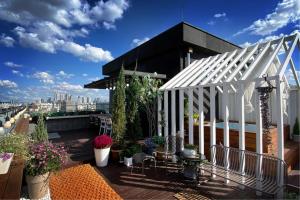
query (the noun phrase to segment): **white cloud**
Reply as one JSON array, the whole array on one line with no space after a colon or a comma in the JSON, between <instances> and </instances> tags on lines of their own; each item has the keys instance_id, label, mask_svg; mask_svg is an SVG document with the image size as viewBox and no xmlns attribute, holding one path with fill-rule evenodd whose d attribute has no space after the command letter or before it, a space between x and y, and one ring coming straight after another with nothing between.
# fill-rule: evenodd
<instances>
[{"instance_id":1,"label":"white cloud","mask_svg":"<svg viewBox=\"0 0 300 200\"><path fill-rule=\"evenodd\" d=\"M99 1L91 5L86 1L74 0L65 0L55 1L41 0L37 2L34 0L16 0L12 1L4 0L0 4L0 19L10 22L18 24L13 31L16 35L16 39L22 46L31 48L48 53L55 53L58 51L64 51L78 57L82 60L95 62L108 61L112 60L113 58L110 52L99 47L94 46L91 44L78 44L73 40L77 37L86 37L89 33L88 28L95 27L103 27L106 29L116 29L115 21L122 18L125 11L129 6L128 0L117 0ZM11 42L15 40L10 37ZM8 45L14 45L12 43Z\"/></svg>"},{"instance_id":2,"label":"white cloud","mask_svg":"<svg viewBox=\"0 0 300 200\"><path fill-rule=\"evenodd\" d=\"M9 67L14 68L22 67L22 65L14 63L10 61L8 61L3 64Z\"/></svg>"},{"instance_id":3,"label":"white cloud","mask_svg":"<svg viewBox=\"0 0 300 200\"><path fill-rule=\"evenodd\" d=\"M222 13L217 13L213 16L216 18L226 17L226 13L224 12Z\"/></svg>"},{"instance_id":4,"label":"white cloud","mask_svg":"<svg viewBox=\"0 0 300 200\"><path fill-rule=\"evenodd\" d=\"M85 73L82 74L83 77L87 77L89 75Z\"/></svg>"},{"instance_id":5,"label":"white cloud","mask_svg":"<svg viewBox=\"0 0 300 200\"><path fill-rule=\"evenodd\" d=\"M244 48L258 43L263 43L268 41L275 40L279 38L285 37L289 35L293 35L297 33L300 34L300 31L298 30L294 30L292 33L288 34L284 34L282 33L278 35L272 35L259 39L257 42L253 43L247 41L247 42L240 44L240 46Z\"/></svg>"},{"instance_id":6,"label":"white cloud","mask_svg":"<svg viewBox=\"0 0 300 200\"><path fill-rule=\"evenodd\" d=\"M0 44L1 44L7 47L13 47L15 42L15 41L12 37L8 36L4 35L6 34L1 34L0 39Z\"/></svg>"},{"instance_id":7,"label":"white cloud","mask_svg":"<svg viewBox=\"0 0 300 200\"><path fill-rule=\"evenodd\" d=\"M54 77L50 74L47 72L37 72L33 74L33 77L40 80L40 82L46 83L49 84L53 84L54 82Z\"/></svg>"},{"instance_id":8,"label":"white cloud","mask_svg":"<svg viewBox=\"0 0 300 200\"><path fill-rule=\"evenodd\" d=\"M21 77L24 77L24 74L19 71L15 70L12 70L12 73Z\"/></svg>"},{"instance_id":9,"label":"white cloud","mask_svg":"<svg viewBox=\"0 0 300 200\"><path fill-rule=\"evenodd\" d=\"M55 74L59 77L64 78L70 78L74 76L74 74L69 74L65 72L62 70L61 71L60 70L58 74Z\"/></svg>"},{"instance_id":10,"label":"white cloud","mask_svg":"<svg viewBox=\"0 0 300 200\"><path fill-rule=\"evenodd\" d=\"M279 29L284 27L290 23L299 23L300 21L300 1L298 0L283 0L282 2L278 3L274 11L266 16L264 19L259 19L255 21L249 26L237 32L234 36L249 32L250 34L257 35L261 35L263 36L271 34Z\"/></svg>"},{"instance_id":11,"label":"white cloud","mask_svg":"<svg viewBox=\"0 0 300 200\"><path fill-rule=\"evenodd\" d=\"M71 84L67 82L60 82L62 83L58 83L54 88L55 89L63 91L68 91L79 92L83 90L83 87L81 85Z\"/></svg>"},{"instance_id":12,"label":"white cloud","mask_svg":"<svg viewBox=\"0 0 300 200\"><path fill-rule=\"evenodd\" d=\"M215 25L216 22L214 20L210 20L207 24L213 26L211 25Z\"/></svg>"},{"instance_id":13,"label":"white cloud","mask_svg":"<svg viewBox=\"0 0 300 200\"><path fill-rule=\"evenodd\" d=\"M89 80L87 81L92 81L90 82L96 81L100 79L99 77L92 77L87 79Z\"/></svg>"},{"instance_id":14,"label":"white cloud","mask_svg":"<svg viewBox=\"0 0 300 200\"><path fill-rule=\"evenodd\" d=\"M18 86L15 82L8 80L0 80L0 87L11 88L17 88Z\"/></svg>"},{"instance_id":15,"label":"white cloud","mask_svg":"<svg viewBox=\"0 0 300 200\"><path fill-rule=\"evenodd\" d=\"M146 37L142 38L144 39L140 39L136 38L132 40L131 46L134 47L138 46L148 41L150 38Z\"/></svg>"}]
</instances>

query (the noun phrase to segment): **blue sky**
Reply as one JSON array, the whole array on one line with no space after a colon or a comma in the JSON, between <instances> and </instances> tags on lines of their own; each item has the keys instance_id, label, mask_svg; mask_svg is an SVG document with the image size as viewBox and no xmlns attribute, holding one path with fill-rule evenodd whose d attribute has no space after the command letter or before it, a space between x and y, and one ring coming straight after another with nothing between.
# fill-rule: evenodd
<instances>
[{"instance_id":1,"label":"blue sky","mask_svg":"<svg viewBox=\"0 0 300 200\"><path fill-rule=\"evenodd\" d=\"M300 0L286 0L250 1L232 0L222 1L162 0L158 1L124 0L95 1L65 0L58 1L52 0L42 0L38 3L34 0L2 0L0 6L0 100L14 99L21 101L30 101L41 97L45 98L53 95L54 91L68 92L75 96L82 95L108 99L108 93L104 90L93 90L83 89L83 85L102 77L102 65L115 58L141 43L182 21L186 21L191 24L236 44L246 46L260 40L271 39L297 31L300 27Z\"/></svg>"}]
</instances>

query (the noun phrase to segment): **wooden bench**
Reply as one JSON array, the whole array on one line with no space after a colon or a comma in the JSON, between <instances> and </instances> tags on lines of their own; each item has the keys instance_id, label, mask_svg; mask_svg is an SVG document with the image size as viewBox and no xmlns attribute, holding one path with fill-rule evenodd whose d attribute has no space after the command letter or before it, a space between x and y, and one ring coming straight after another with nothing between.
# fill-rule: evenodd
<instances>
[{"instance_id":1,"label":"wooden bench","mask_svg":"<svg viewBox=\"0 0 300 200\"><path fill-rule=\"evenodd\" d=\"M209 162L205 162L200 165L200 169L225 179L247 187L268 195L276 195L279 191L283 190L287 180L287 166L285 162L275 157L270 156L262 154L258 154L252 151L240 150L236 148L222 146L220 145L215 145L210 148L212 155L214 159ZM279 182L283 183L283 186L280 186ZM261 170L257 169L261 168Z\"/></svg>"}]
</instances>

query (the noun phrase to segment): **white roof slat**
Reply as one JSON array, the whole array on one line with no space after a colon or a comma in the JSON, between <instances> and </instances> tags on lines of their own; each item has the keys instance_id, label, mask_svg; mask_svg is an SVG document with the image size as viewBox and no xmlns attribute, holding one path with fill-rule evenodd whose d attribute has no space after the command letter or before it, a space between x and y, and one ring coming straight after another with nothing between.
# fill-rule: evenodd
<instances>
[{"instance_id":1,"label":"white roof slat","mask_svg":"<svg viewBox=\"0 0 300 200\"><path fill-rule=\"evenodd\" d=\"M185 73L179 77L177 81L176 81L172 84L165 88L167 89L174 88L177 86L175 85L181 84L184 80L185 82L185 79L189 77L201 66L208 62L211 58L212 57L207 57L209 58L201 59L202 61L201 63L197 63L189 70L185 70L184 69Z\"/></svg>"},{"instance_id":2,"label":"white roof slat","mask_svg":"<svg viewBox=\"0 0 300 200\"><path fill-rule=\"evenodd\" d=\"M166 83L159 89L164 89L177 82L181 76L183 76L195 67L196 65L201 63L201 61L202 63L204 59L199 59L201 60L197 60L193 62L184 69L181 71Z\"/></svg>"},{"instance_id":3,"label":"white roof slat","mask_svg":"<svg viewBox=\"0 0 300 200\"><path fill-rule=\"evenodd\" d=\"M251 58L258 48L259 44L255 45L252 49L247 55L241 62L242 63L239 63L237 67L230 75L227 79L226 82L230 82L236 75L244 66L249 60Z\"/></svg>"},{"instance_id":4,"label":"white roof slat","mask_svg":"<svg viewBox=\"0 0 300 200\"><path fill-rule=\"evenodd\" d=\"M223 53L225 54L221 54L221 55L215 63L214 63L210 66L208 66L207 70L194 80L190 85L191 86L196 86L199 82L203 80L204 77L205 79L205 75L206 77L209 73L213 72L214 68L223 61L228 54L229 53Z\"/></svg>"},{"instance_id":5,"label":"white roof slat","mask_svg":"<svg viewBox=\"0 0 300 200\"><path fill-rule=\"evenodd\" d=\"M268 42L264 47L263 49L255 59L250 65L249 67L244 73L240 79L240 80L244 80L249 76L252 71L257 65L262 58L263 58L270 47L270 43L272 42ZM259 67L263 67L265 66L261 66Z\"/></svg>"},{"instance_id":6,"label":"white roof slat","mask_svg":"<svg viewBox=\"0 0 300 200\"><path fill-rule=\"evenodd\" d=\"M209 63L215 60L215 56L212 56L210 57L203 62L196 68L192 72L188 74L189 75L184 77L175 85L173 86L176 87L181 87L183 83L190 79L198 72L203 70L204 68L202 67L206 65L206 63Z\"/></svg>"},{"instance_id":7,"label":"white roof slat","mask_svg":"<svg viewBox=\"0 0 300 200\"><path fill-rule=\"evenodd\" d=\"M241 51L234 59L227 67L224 71L221 72L213 82L214 83L216 83L220 81L227 73L238 61L247 51L248 48L246 48L242 50Z\"/></svg>"},{"instance_id":8,"label":"white roof slat","mask_svg":"<svg viewBox=\"0 0 300 200\"><path fill-rule=\"evenodd\" d=\"M208 70L212 63L213 64L220 56L220 54L217 55L212 57L212 59L207 63L200 68L198 72L197 70L193 75L192 73L192 76L183 83L181 83L183 84L179 86L181 87L185 87L189 86L189 84L193 81L206 70Z\"/></svg>"},{"instance_id":9,"label":"white roof slat","mask_svg":"<svg viewBox=\"0 0 300 200\"><path fill-rule=\"evenodd\" d=\"M292 57L290 58L290 62L289 62L291 67L294 78L296 83L299 88L300 86L300 84L297 71L296 70ZM285 51L288 51L288 48L286 43L284 43L284 47ZM298 43L300 41L300 37L299 39Z\"/></svg>"}]
</instances>

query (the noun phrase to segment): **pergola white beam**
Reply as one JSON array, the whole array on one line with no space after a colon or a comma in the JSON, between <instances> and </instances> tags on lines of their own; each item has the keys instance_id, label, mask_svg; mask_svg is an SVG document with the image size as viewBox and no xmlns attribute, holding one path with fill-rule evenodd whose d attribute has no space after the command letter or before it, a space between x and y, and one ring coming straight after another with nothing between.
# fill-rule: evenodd
<instances>
[{"instance_id":1,"label":"pergola white beam","mask_svg":"<svg viewBox=\"0 0 300 200\"><path fill-rule=\"evenodd\" d=\"M176 101L175 95L176 97L176 91L173 89L171 92L171 134L172 136L176 136L176 104L175 99Z\"/></svg>"},{"instance_id":2,"label":"pergola white beam","mask_svg":"<svg viewBox=\"0 0 300 200\"><path fill-rule=\"evenodd\" d=\"M215 88L216 87L212 86L210 88L210 146L212 146L216 144L216 112L215 107L216 109L215 100ZM216 163L216 159L213 155L215 154L212 152L211 153L211 161L214 166ZM215 177L214 172L212 175L213 179ZM216 168L212 167L212 170L215 171L215 169ZM213 151L213 147L211 150Z\"/></svg>"},{"instance_id":3,"label":"pergola white beam","mask_svg":"<svg viewBox=\"0 0 300 200\"><path fill-rule=\"evenodd\" d=\"M194 144L193 126L193 89L189 88L188 91L188 103L189 119L189 144Z\"/></svg>"},{"instance_id":4,"label":"pergola white beam","mask_svg":"<svg viewBox=\"0 0 300 200\"><path fill-rule=\"evenodd\" d=\"M259 44L258 44L253 47L252 48L252 49L247 55L241 62L237 67L227 79L226 82L230 82L234 77L235 79L236 74L242 69L249 60L251 58L258 48Z\"/></svg>"},{"instance_id":5,"label":"pergola white beam","mask_svg":"<svg viewBox=\"0 0 300 200\"><path fill-rule=\"evenodd\" d=\"M158 125L157 123L158 127L158 136L162 136L162 132L161 119L162 121L161 116L161 108L162 110L161 101L161 97L162 96L158 95L157 102L157 106L158 110L157 115L157 119Z\"/></svg>"},{"instance_id":6,"label":"pergola white beam","mask_svg":"<svg viewBox=\"0 0 300 200\"><path fill-rule=\"evenodd\" d=\"M240 79L240 80L244 80L247 79L247 78L251 73L259 62L265 55L268 50L269 50L270 46L270 42L268 42L264 47L263 49L255 59L250 65L246 71L245 71L243 75Z\"/></svg>"},{"instance_id":7,"label":"pergola white beam","mask_svg":"<svg viewBox=\"0 0 300 200\"><path fill-rule=\"evenodd\" d=\"M223 111L224 117L223 115L224 120L223 124L224 130L223 129L224 133L223 137L224 139L224 145L225 147L229 147L230 146L229 141L229 98L228 91L229 89L227 84L225 84L223 88ZM226 177L224 181L226 185L227 184L229 183L229 175L228 171L229 167L229 153L226 148L224 152L224 167L226 171Z\"/></svg>"},{"instance_id":8,"label":"pergola white beam","mask_svg":"<svg viewBox=\"0 0 300 200\"><path fill-rule=\"evenodd\" d=\"M186 70L187 73L185 75L181 76L179 80L175 83L165 88L167 89L179 87L188 79L198 70L202 68L202 66L203 66L212 58L210 57L209 57L205 59L199 64L197 63L196 62L195 67L191 68L190 70Z\"/></svg>"},{"instance_id":9,"label":"pergola white beam","mask_svg":"<svg viewBox=\"0 0 300 200\"><path fill-rule=\"evenodd\" d=\"M300 87L300 84L298 76L295 65L294 64L292 57L291 57L289 62L292 70L292 72L294 76L295 81L298 87ZM285 51L288 51L288 47L286 43L284 43L284 47Z\"/></svg>"},{"instance_id":10,"label":"pergola white beam","mask_svg":"<svg viewBox=\"0 0 300 200\"><path fill-rule=\"evenodd\" d=\"M255 89L256 97L256 109L255 107L256 113L256 153L258 154L256 164L256 186L258 190L256 192L257 195L260 196L263 194L259 191L261 191L262 187L261 172L262 174L262 164L263 144L263 140L262 123L261 106L261 102L259 94ZM261 82L256 82L256 87L258 87L260 83Z\"/></svg>"},{"instance_id":11,"label":"pergola white beam","mask_svg":"<svg viewBox=\"0 0 300 200\"><path fill-rule=\"evenodd\" d=\"M248 48L246 48L242 50L241 51L234 59L225 69L225 70L220 73L212 82L213 83L217 83L221 81L221 80L229 71L241 58L246 53Z\"/></svg>"},{"instance_id":12,"label":"pergola white beam","mask_svg":"<svg viewBox=\"0 0 300 200\"><path fill-rule=\"evenodd\" d=\"M208 69L202 73L194 80L193 81L190 85L190 86L194 86L199 84L199 82L201 82L203 78L209 74L209 73L213 71L216 66L224 60L224 59L228 54L229 53L225 53L219 57L212 65L207 67Z\"/></svg>"},{"instance_id":13,"label":"pergola white beam","mask_svg":"<svg viewBox=\"0 0 300 200\"><path fill-rule=\"evenodd\" d=\"M199 121L199 153L202 155L204 155L204 112L203 99L204 99L203 95L204 89L203 87L199 87L198 92L198 99Z\"/></svg>"},{"instance_id":14,"label":"pergola white beam","mask_svg":"<svg viewBox=\"0 0 300 200\"><path fill-rule=\"evenodd\" d=\"M159 89L163 90L167 88L170 88L171 87L179 81L181 77L185 76L187 74L200 64L201 64L201 61L202 63L204 59L200 59L202 60L198 60L193 62L187 67L176 75L170 80Z\"/></svg>"},{"instance_id":15,"label":"pergola white beam","mask_svg":"<svg viewBox=\"0 0 300 200\"><path fill-rule=\"evenodd\" d=\"M164 129L164 136L168 136L169 135L168 130L169 132L168 127L168 92L166 89L164 92L164 126L165 124Z\"/></svg>"},{"instance_id":16,"label":"pergola white beam","mask_svg":"<svg viewBox=\"0 0 300 200\"><path fill-rule=\"evenodd\" d=\"M236 55L237 50L236 50L232 52L231 52L229 56L223 61L223 63L219 65L217 69L215 70L207 77L200 83L200 85L204 85L206 84L214 78L214 75L215 77L217 73L232 59L234 55Z\"/></svg>"},{"instance_id":17,"label":"pergola white beam","mask_svg":"<svg viewBox=\"0 0 300 200\"><path fill-rule=\"evenodd\" d=\"M200 69L193 74L187 79L186 78L186 82L184 82L181 86L181 87L185 87L189 86L190 83L196 78L207 70L210 66L212 64L219 58L219 55L215 55L217 56L213 56L209 62L201 67Z\"/></svg>"},{"instance_id":18,"label":"pergola white beam","mask_svg":"<svg viewBox=\"0 0 300 200\"><path fill-rule=\"evenodd\" d=\"M296 45L297 45L299 35L297 34L296 34L291 46L290 47L287 53L286 57L284 61L280 67L278 73L279 71L278 75L281 77L279 78L282 78L284 74L287 67L287 65L289 62L291 58L291 57Z\"/></svg>"},{"instance_id":19,"label":"pergola white beam","mask_svg":"<svg viewBox=\"0 0 300 200\"><path fill-rule=\"evenodd\" d=\"M185 139L184 138L184 90L179 90L179 129L181 138Z\"/></svg>"}]
</instances>

